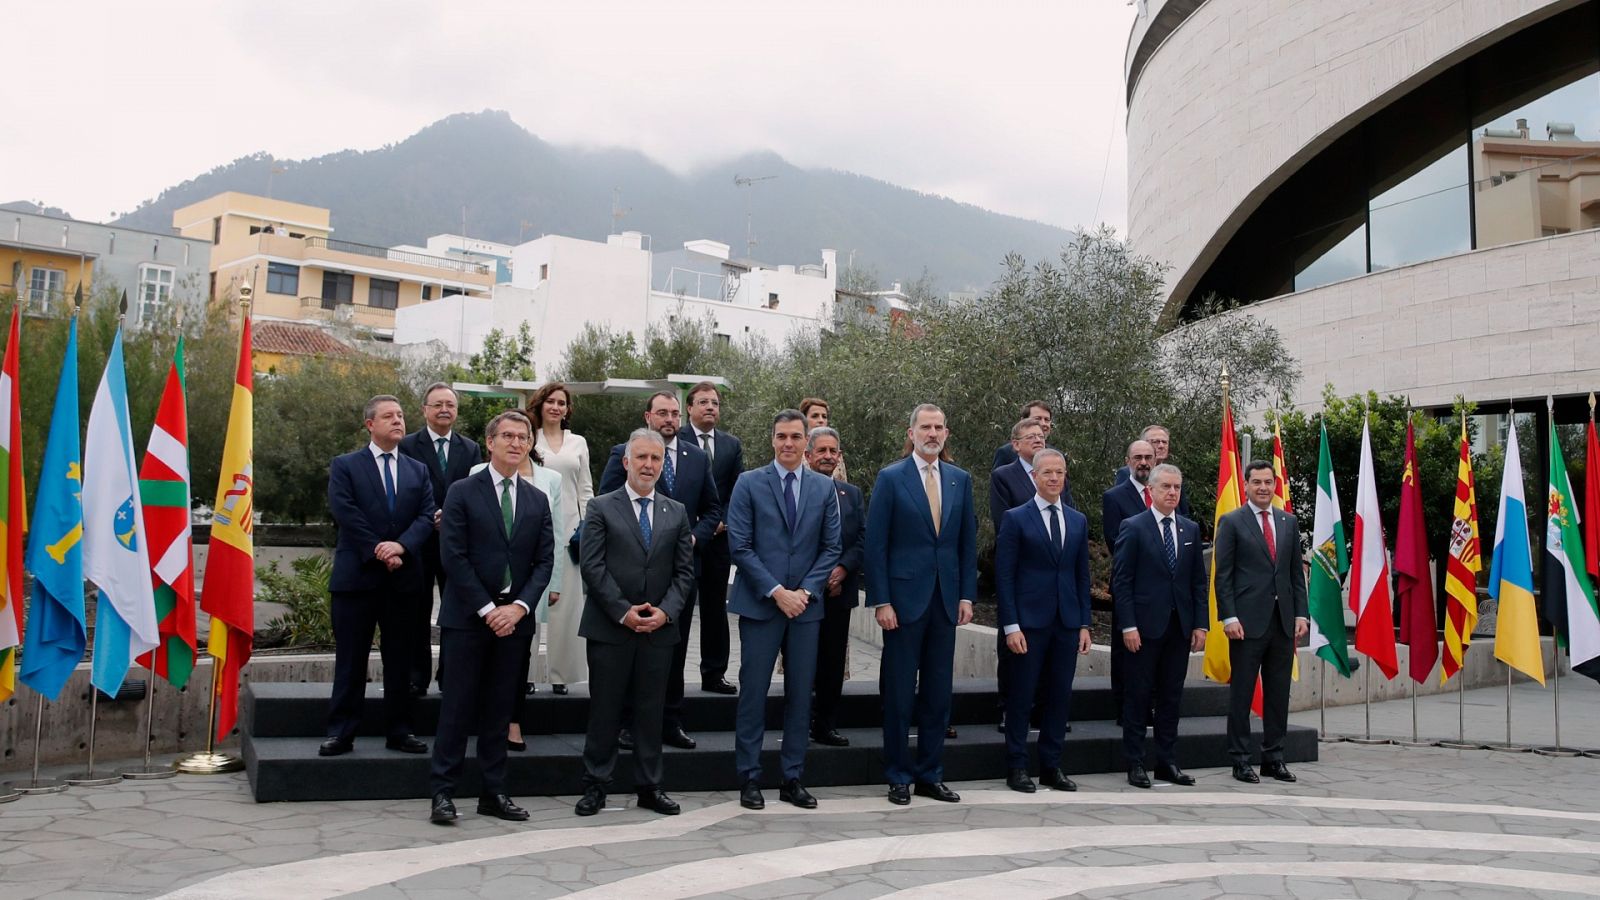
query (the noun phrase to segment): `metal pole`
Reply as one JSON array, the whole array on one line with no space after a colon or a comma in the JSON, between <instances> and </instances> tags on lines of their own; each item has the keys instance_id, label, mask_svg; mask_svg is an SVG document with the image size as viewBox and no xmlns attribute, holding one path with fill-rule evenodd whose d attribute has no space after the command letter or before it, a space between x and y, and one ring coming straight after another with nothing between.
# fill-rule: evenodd
<instances>
[{"instance_id":1,"label":"metal pole","mask_svg":"<svg viewBox=\"0 0 1600 900\"><path fill-rule=\"evenodd\" d=\"M66 790L68 784L55 778L39 778L40 749L42 736L42 723L44 711L44 697L40 693L37 697L35 721L34 748L32 766L32 777L27 780L8 781L0 785L0 793L8 794L5 799L16 799L8 793L14 791L16 795L59 792Z\"/></svg>"},{"instance_id":2,"label":"metal pole","mask_svg":"<svg viewBox=\"0 0 1600 900\"><path fill-rule=\"evenodd\" d=\"M88 745L87 769L83 772L67 776L63 779L67 784L75 786L104 786L122 781L120 774L108 775L96 775L95 770L95 751L97 735L98 701L99 689L90 683L91 699L91 712Z\"/></svg>"},{"instance_id":3,"label":"metal pole","mask_svg":"<svg viewBox=\"0 0 1600 900\"><path fill-rule=\"evenodd\" d=\"M1319 739L1327 740L1326 713L1326 660L1320 660L1319 671Z\"/></svg>"},{"instance_id":4,"label":"metal pole","mask_svg":"<svg viewBox=\"0 0 1600 900\"><path fill-rule=\"evenodd\" d=\"M244 763L239 757L215 751L214 746L216 723L216 700L222 667L214 656L211 660L211 693L208 709L205 750L179 760L173 764L175 771L187 774L217 774L238 771L244 768Z\"/></svg>"},{"instance_id":5,"label":"metal pole","mask_svg":"<svg viewBox=\"0 0 1600 900\"><path fill-rule=\"evenodd\" d=\"M1581 755L1581 751L1571 748L1567 748L1562 745L1560 733L1560 715L1559 692L1561 661L1561 648L1558 642L1553 648L1554 652L1554 664L1552 678L1553 697L1554 733L1555 742L1553 746L1535 748L1533 752L1546 756L1557 757L1573 757Z\"/></svg>"},{"instance_id":6,"label":"metal pole","mask_svg":"<svg viewBox=\"0 0 1600 900\"><path fill-rule=\"evenodd\" d=\"M151 754L154 698L157 675L153 667L154 661L152 652L152 666L148 669L149 673L148 690L145 704L144 745L144 765L121 771L121 777L130 780L154 780L174 777L177 773L169 766L154 766L151 761Z\"/></svg>"},{"instance_id":7,"label":"metal pole","mask_svg":"<svg viewBox=\"0 0 1600 900\"><path fill-rule=\"evenodd\" d=\"M1506 722L1506 738L1504 744L1496 745L1489 745L1489 749L1504 752L1511 752L1515 753L1528 752L1531 748L1513 744L1511 740L1512 732L1512 671L1509 664L1506 668L1505 700Z\"/></svg>"},{"instance_id":8,"label":"metal pole","mask_svg":"<svg viewBox=\"0 0 1600 900\"><path fill-rule=\"evenodd\" d=\"M1370 657L1362 664L1363 678L1363 699L1365 719L1365 736L1360 738L1346 738L1349 742L1364 745L1379 745L1393 743L1389 738L1373 738L1371 726L1370 679L1373 664Z\"/></svg>"},{"instance_id":9,"label":"metal pole","mask_svg":"<svg viewBox=\"0 0 1600 900\"><path fill-rule=\"evenodd\" d=\"M1410 741L1396 739L1393 743L1403 747L1426 747L1437 746L1437 742L1421 740L1419 736L1419 719L1417 689L1418 685L1416 681L1408 681L1407 683L1410 705L1412 732Z\"/></svg>"},{"instance_id":10,"label":"metal pole","mask_svg":"<svg viewBox=\"0 0 1600 900\"><path fill-rule=\"evenodd\" d=\"M1484 749L1484 744L1466 741L1464 733L1465 686L1464 665L1455 675L1458 682L1458 704L1458 739L1454 741L1438 741L1438 746L1450 749Z\"/></svg>"}]
</instances>

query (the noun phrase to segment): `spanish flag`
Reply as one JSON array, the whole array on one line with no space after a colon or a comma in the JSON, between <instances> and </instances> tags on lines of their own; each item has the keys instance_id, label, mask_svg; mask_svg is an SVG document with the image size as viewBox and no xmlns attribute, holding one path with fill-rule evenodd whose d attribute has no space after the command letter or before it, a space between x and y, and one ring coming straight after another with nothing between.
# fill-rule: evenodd
<instances>
[{"instance_id":1,"label":"spanish flag","mask_svg":"<svg viewBox=\"0 0 1600 900\"><path fill-rule=\"evenodd\" d=\"M1231 408L1225 402L1223 412L1222 433L1213 530L1213 535L1222 517L1244 504L1243 481ZM1231 676L1231 666L1228 640L1222 629L1218 615L1215 584L1216 562L1214 553L1210 575L1209 608L1209 625L1204 652L1203 673L1206 678L1219 683L1229 683Z\"/></svg>"},{"instance_id":2,"label":"spanish flag","mask_svg":"<svg viewBox=\"0 0 1600 900\"><path fill-rule=\"evenodd\" d=\"M253 648L254 561L253 556L252 388L251 322L245 315L227 433L224 446L200 606L211 618L208 652L217 667L213 681L217 697L216 740L223 740L237 723L239 675Z\"/></svg>"}]
</instances>

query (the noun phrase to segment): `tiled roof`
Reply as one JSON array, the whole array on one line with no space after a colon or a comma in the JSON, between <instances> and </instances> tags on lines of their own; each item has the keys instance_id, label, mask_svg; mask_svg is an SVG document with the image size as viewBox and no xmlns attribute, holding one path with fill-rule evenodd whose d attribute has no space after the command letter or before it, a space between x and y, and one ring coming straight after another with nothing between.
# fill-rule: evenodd
<instances>
[{"instance_id":1,"label":"tiled roof","mask_svg":"<svg viewBox=\"0 0 1600 900\"><path fill-rule=\"evenodd\" d=\"M309 356L341 356L352 355L356 352L318 327L284 322L257 321L253 323L252 346L254 352Z\"/></svg>"}]
</instances>

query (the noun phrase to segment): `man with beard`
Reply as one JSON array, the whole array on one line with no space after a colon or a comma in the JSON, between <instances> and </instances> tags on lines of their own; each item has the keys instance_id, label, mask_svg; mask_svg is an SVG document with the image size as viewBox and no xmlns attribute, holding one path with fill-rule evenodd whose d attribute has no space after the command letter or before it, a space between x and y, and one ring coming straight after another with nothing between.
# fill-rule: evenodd
<instances>
[{"instance_id":1,"label":"man with beard","mask_svg":"<svg viewBox=\"0 0 1600 900\"><path fill-rule=\"evenodd\" d=\"M1154 448L1147 440L1139 439L1129 445L1124 468L1129 474L1129 478L1117 480L1102 496L1102 533L1108 548L1113 551L1124 519L1143 513L1152 506L1152 498L1147 482L1154 463ZM1121 640L1113 639L1111 643L1111 681L1114 705L1118 712L1118 724L1122 724L1124 682L1128 651ZM1124 624L1118 621L1114 605L1113 614L1113 634L1119 634ZM1117 598L1113 596L1113 603L1117 604Z\"/></svg>"}]
</instances>

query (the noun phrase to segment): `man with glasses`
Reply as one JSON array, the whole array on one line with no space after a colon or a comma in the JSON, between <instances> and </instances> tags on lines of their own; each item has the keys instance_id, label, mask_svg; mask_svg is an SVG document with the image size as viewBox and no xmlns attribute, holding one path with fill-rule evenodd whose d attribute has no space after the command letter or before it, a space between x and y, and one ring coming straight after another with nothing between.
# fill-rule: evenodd
<instances>
[{"instance_id":1,"label":"man with glasses","mask_svg":"<svg viewBox=\"0 0 1600 900\"><path fill-rule=\"evenodd\" d=\"M435 672L431 640L434 587L443 593L447 576L440 562L438 528L443 502L451 485L467 476L473 466L480 462L480 448L476 442L452 430L458 415L459 399L453 388L443 382L434 382L424 390L422 411L425 426L403 438L398 447L399 452L422 463L428 471L435 502L441 509L434 515L435 532L429 536L421 551L427 588L415 595L418 601L408 612L414 631L407 648L411 691L416 696L425 695Z\"/></svg>"},{"instance_id":2,"label":"man with glasses","mask_svg":"<svg viewBox=\"0 0 1600 900\"><path fill-rule=\"evenodd\" d=\"M1022 408L1019 418L1036 420L1041 426L1046 443L1053 428L1053 414L1051 409L1045 402L1037 400L1026 403ZM1014 443L1009 441L997 447L990 469L995 470L1018 460L1019 453Z\"/></svg>"},{"instance_id":3,"label":"man with glasses","mask_svg":"<svg viewBox=\"0 0 1600 900\"><path fill-rule=\"evenodd\" d=\"M1158 424L1150 424L1141 433L1140 440L1149 443L1152 449L1151 467L1170 463L1171 444L1169 431L1165 426ZM1184 482L1178 505L1176 509L1177 514L1187 517L1191 516L1188 494L1188 485ZM1115 473L1114 485L1129 480L1129 467L1125 465ZM1106 531L1108 545L1114 542L1116 533Z\"/></svg>"}]
</instances>

